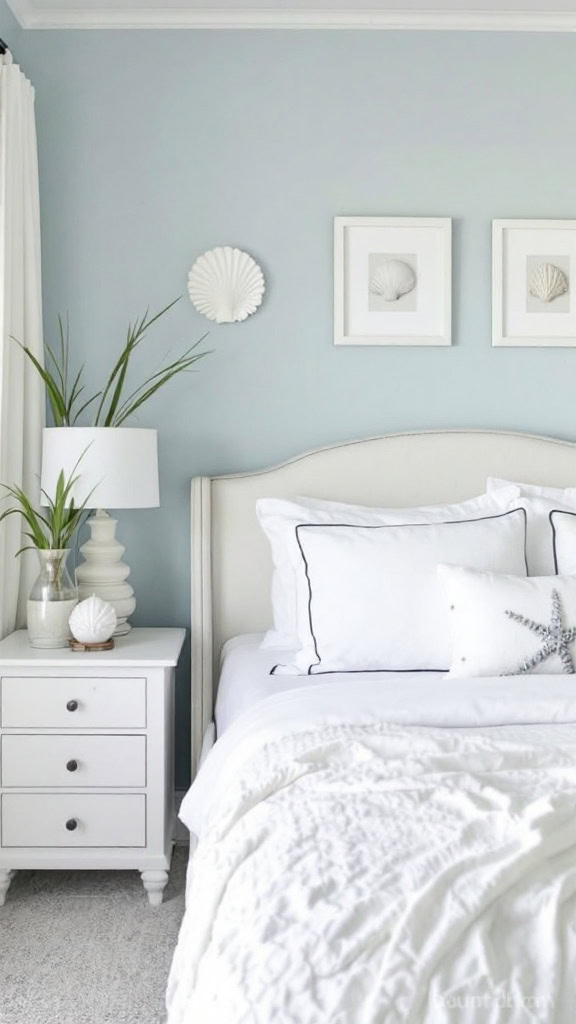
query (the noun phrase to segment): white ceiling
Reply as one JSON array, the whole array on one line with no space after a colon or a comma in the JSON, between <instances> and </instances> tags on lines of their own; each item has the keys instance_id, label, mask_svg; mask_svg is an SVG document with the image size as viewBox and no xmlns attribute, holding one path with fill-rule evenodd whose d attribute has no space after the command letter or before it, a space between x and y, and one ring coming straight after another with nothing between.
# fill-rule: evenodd
<instances>
[{"instance_id":1,"label":"white ceiling","mask_svg":"<svg viewBox=\"0 0 576 1024\"><path fill-rule=\"evenodd\" d=\"M576 0L167 0L30 0L7 0L21 24L26 28L309 28L446 29L544 31L576 31Z\"/></svg>"}]
</instances>

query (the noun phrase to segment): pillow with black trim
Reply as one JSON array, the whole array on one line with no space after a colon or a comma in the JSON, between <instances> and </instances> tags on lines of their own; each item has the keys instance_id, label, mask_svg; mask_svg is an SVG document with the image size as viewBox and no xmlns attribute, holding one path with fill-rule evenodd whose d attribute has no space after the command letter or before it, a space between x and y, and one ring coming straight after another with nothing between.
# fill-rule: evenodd
<instances>
[{"instance_id":1,"label":"pillow with black trim","mask_svg":"<svg viewBox=\"0 0 576 1024\"><path fill-rule=\"evenodd\" d=\"M518 504L522 504L527 513L527 554L529 575L550 575L556 571L554 564L553 537L550 527L550 513L555 509L576 513L576 488L555 488L523 483L514 483L497 478L487 478L487 493L500 494L502 488L517 487L520 494Z\"/></svg>"},{"instance_id":2,"label":"pillow with black trim","mask_svg":"<svg viewBox=\"0 0 576 1024\"><path fill-rule=\"evenodd\" d=\"M299 559L296 573L298 638L301 648L288 664L277 666L275 672L313 675L332 672L447 670L451 662L450 622L437 574L438 563L449 561L488 570L525 574L525 510L517 509L481 518L433 523L361 526L351 523L315 524L303 523L294 527Z\"/></svg>"},{"instance_id":3,"label":"pillow with black trim","mask_svg":"<svg viewBox=\"0 0 576 1024\"><path fill-rule=\"evenodd\" d=\"M500 513L517 507L519 488L514 486L501 489L494 488L489 495L482 495L459 503L408 508L384 508L354 505L301 497L295 501L272 498L261 498L256 503L257 518L270 543L273 566L271 596L274 628L268 631L262 643L262 648L279 648L292 651L298 647L297 628L297 585L296 576L301 562L295 531L297 524L312 523L326 524L339 523L352 523L358 525L397 525L427 523L476 518Z\"/></svg>"},{"instance_id":4,"label":"pillow with black trim","mask_svg":"<svg viewBox=\"0 0 576 1024\"><path fill-rule=\"evenodd\" d=\"M549 517L552 529L554 571L559 574L576 574L576 512L553 509L550 513Z\"/></svg>"},{"instance_id":5,"label":"pillow with black trim","mask_svg":"<svg viewBox=\"0 0 576 1024\"><path fill-rule=\"evenodd\" d=\"M573 674L576 670L576 575L527 577L496 574L447 564L438 566L438 576L443 588L451 625L453 652L449 678L521 675L531 673L553 674L564 673Z\"/></svg>"}]
</instances>

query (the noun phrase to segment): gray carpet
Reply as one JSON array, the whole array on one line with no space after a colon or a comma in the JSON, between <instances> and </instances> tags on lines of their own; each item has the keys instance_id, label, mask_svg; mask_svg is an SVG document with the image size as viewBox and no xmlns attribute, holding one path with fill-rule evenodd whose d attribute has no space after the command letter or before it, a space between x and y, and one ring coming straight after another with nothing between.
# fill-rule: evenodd
<instances>
[{"instance_id":1,"label":"gray carpet","mask_svg":"<svg viewBox=\"0 0 576 1024\"><path fill-rule=\"evenodd\" d=\"M164 891L164 904L159 908L150 908L138 872L20 872L15 876L0 914L0 1024L160 1024L165 1019L164 996L167 977L183 911L188 847L180 846L175 849L168 887Z\"/></svg>"}]
</instances>

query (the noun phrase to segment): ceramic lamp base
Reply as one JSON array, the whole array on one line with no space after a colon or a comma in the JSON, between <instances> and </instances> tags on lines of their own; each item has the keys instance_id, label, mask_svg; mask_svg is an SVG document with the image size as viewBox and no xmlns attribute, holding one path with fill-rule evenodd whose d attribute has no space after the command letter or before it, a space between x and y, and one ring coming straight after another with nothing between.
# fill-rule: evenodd
<instances>
[{"instance_id":1,"label":"ceramic lamp base","mask_svg":"<svg viewBox=\"0 0 576 1024\"><path fill-rule=\"evenodd\" d=\"M94 594L113 605L117 616L117 626L113 635L120 636L127 634L131 628L128 618L134 611L136 604L133 588L126 582L131 569L122 559L125 549L115 537L117 522L103 510L98 511L87 520L92 537L79 549L86 560L75 570L80 600L84 600Z\"/></svg>"}]
</instances>

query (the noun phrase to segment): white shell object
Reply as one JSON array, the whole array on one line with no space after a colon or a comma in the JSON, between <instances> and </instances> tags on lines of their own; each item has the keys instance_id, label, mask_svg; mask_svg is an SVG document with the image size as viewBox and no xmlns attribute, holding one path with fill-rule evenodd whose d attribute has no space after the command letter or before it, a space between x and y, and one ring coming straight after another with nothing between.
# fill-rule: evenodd
<instances>
[{"instance_id":1,"label":"white shell object","mask_svg":"<svg viewBox=\"0 0 576 1024\"><path fill-rule=\"evenodd\" d=\"M546 304L568 291L568 280L566 274L559 268L553 264L549 263L543 263L536 267L531 276L529 288L530 294Z\"/></svg>"},{"instance_id":2,"label":"white shell object","mask_svg":"<svg viewBox=\"0 0 576 1024\"><path fill-rule=\"evenodd\" d=\"M188 279L188 289L190 298L196 309L210 320L220 323L230 323L244 320L260 306L265 288L263 272L250 255L236 248L227 246L216 248L206 252L197 259L191 268Z\"/></svg>"},{"instance_id":3,"label":"white shell object","mask_svg":"<svg viewBox=\"0 0 576 1024\"><path fill-rule=\"evenodd\" d=\"M370 284L370 291L376 294L381 295L389 302L398 300L401 296L408 293L414 289L416 282L416 276L412 267L404 261L392 259L379 266L372 277Z\"/></svg>"},{"instance_id":4,"label":"white shell object","mask_svg":"<svg viewBox=\"0 0 576 1024\"><path fill-rule=\"evenodd\" d=\"M75 639L81 643L104 643L112 636L117 624L117 615L113 605L94 595L78 603L71 613L69 620L70 629Z\"/></svg>"}]
</instances>

